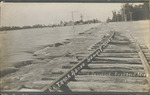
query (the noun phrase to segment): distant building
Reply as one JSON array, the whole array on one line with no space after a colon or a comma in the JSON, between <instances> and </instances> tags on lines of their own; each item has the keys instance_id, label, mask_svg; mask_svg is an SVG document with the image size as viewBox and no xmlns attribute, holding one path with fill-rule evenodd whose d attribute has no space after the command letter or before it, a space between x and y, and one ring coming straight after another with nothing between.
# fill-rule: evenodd
<instances>
[{"instance_id":1,"label":"distant building","mask_svg":"<svg viewBox=\"0 0 150 95\"><path fill-rule=\"evenodd\" d=\"M111 22L111 19L108 17L106 22L108 23Z\"/></svg>"},{"instance_id":2,"label":"distant building","mask_svg":"<svg viewBox=\"0 0 150 95\"><path fill-rule=\"evenodd\" d=\"M70 26L74 25L74 22L72 21L68 21L70 22L66 23L66 26Z\"/></svg>"},{"instance_id":3,"label":"distant building","mask_svg":"<svg viewBox=\"0 0 150 95\"><path fill-rule=\"evenodd\" d=\"M60 23L60 26L64 26L65 24L62 20Z\"/></svg>"},{"instance_id":4,"label":"distant building","mask_svg":"<svg viewBox=\"0 0 150 95\"><path fill-rule=\"evenodd\" d=\"M83 24L83 20L80 20L79 23L79 25L82 25Z\"/></svg>"}]
</instances>

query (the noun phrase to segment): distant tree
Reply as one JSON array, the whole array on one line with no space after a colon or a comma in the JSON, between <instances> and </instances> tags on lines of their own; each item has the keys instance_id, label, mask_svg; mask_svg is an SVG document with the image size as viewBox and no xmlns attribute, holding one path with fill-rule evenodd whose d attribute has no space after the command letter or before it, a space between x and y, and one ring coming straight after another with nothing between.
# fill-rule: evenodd
<instances>
[{"instance_id":1,"label":"distant tree","mask_svg":"<svg viewBox=\"0 0 150 95\"><path fill-rule=\"evenodd\" d=\"M114 11L112 11L113 16L112 19L113 22L117 21L117 17L116 10Z\"/></svg>"},{"instance_id":2,"label":"distant tree","mask_svg":"<svg viewBox=\"0 0 150 95\"><path fill-rule=\"evenodd\" d=\"M120 10L119 12L118 10L118 14L116 11L112 11L113 16L111 20L111 21L115 22L118 21L122 21L126 19L128 21L133 20L137 21L135 20L141 20L150 19L150 14L149 16L150 11L149 8L149 4L148 3L144 3L139 5L135 5L127 3L125 4L124 4Z\"/></svg>"},{"instance_id":3,"label":"distant tree","mask_svg":"<svg viewBox=\"0 0 150 95\"><path fill-rule=\"evenodd\" d=\"M111 21L112 20L108 17L106 21L107 23Z\"/></svg>"}]
</instances>

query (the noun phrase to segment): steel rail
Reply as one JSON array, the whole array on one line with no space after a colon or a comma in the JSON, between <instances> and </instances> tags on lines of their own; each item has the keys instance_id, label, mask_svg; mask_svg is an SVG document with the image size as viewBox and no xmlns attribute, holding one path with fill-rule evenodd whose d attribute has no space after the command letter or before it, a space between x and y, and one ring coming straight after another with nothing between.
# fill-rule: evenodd
<instances>
[{"instance_id":1,"label":"steel rail","mask_svg":"<svg viewBox=\"0 0 150 95\"><path fill-rule=\"evenodd\" d=\"M59 90L59 88L68 83L68 81L75 77L79 71L80 72L86 65L87 67L88 63L90 63L92 59L98 55L102 50L103 52L103 50L110 42L115 34L115 32L113 32L109 38L101 45L92 53L88 56L79 62L68 71L61 76L56 80L42 89L42 92L50 91L50 92Z\"/></svg>"},{"instance_id":2,"label":"steel rail","mask_svg":"<svg viewBox=\"0 0 150 95\"><path fill-rule=\"evenodd\" d=\"M137 43L137 39L136 41L135 39L130 33L130 35L133 39L135 43L138 50L138 51L142 64L144 68L145 74L146 72L146 76L148 83L149 87L150 85L150 67L145 55L144 54L138 42Z\"/></svg>"},{"instance_id":3,"label":"steel rail","mask_svg":"<svg viewBox=\"0 0 150 95\"><path fill-rule=\"evenodd\" d=\"M139 42L138 44L136 40L136 44L139 51L139 55L144 68L148 82L148 83L150 87L150 67L148 62L141 48L140 47Z\"/></svg>"}]
</instances>

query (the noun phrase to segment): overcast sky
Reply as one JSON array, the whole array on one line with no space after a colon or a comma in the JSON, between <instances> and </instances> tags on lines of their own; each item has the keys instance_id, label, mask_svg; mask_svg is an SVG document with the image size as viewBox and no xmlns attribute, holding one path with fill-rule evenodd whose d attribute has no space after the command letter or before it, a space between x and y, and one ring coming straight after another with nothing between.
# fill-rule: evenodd
<instances>
[{"instance_id":1,"label":"overcast sky","mask_svg":"<svg viewBox=\"0 0 150 95\"><path fill-rule=\"evenodd\" d=\"M121 6L121 4L119 3L3 3L1 7L1 13L2 25L5 26L20 26L29 25L40 24L44 24L46 25L56 23L60 23L61 19L63 21L68 21L72 20L72 10L73 12L74 19L75 21L80 19L80 15L82 14L83 16L83 20L91 19L96 18L102 20L100 21L105 21L108 17L112 18L112 10L120 10Z\"/></svg>"}]
</instances>

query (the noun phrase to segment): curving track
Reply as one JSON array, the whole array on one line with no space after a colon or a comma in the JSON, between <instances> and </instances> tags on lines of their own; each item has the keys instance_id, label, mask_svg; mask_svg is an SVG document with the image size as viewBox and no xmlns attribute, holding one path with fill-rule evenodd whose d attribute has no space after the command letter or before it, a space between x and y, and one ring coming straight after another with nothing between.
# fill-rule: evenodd
<instances>
[{"instance_id":1,"label":"curving track","mask_svg":"<svg viewBox=\"0 0 150 95\"><path fill-rule=\"evenodd\" d=\"M150 91L150 76L149 78L150 70L150 53L149 49L145 46L143 45L139 45L135 39L131 36L129 35L125 35L118 32L110 32L110 34L105 36L101 41L97 43L88 50L93 51L90 55L86 54L80 54L82 55L76 57L78 60L78 62L69 62L71 63L61 68L66 69L67 69L67 72L62 75L57 79L53 81L53 82L42 89L43 92L74 92L81 92L85 91L94 92L109 92L113 91L118 92L146 92Z\"/></svg>"}]
</instances>

